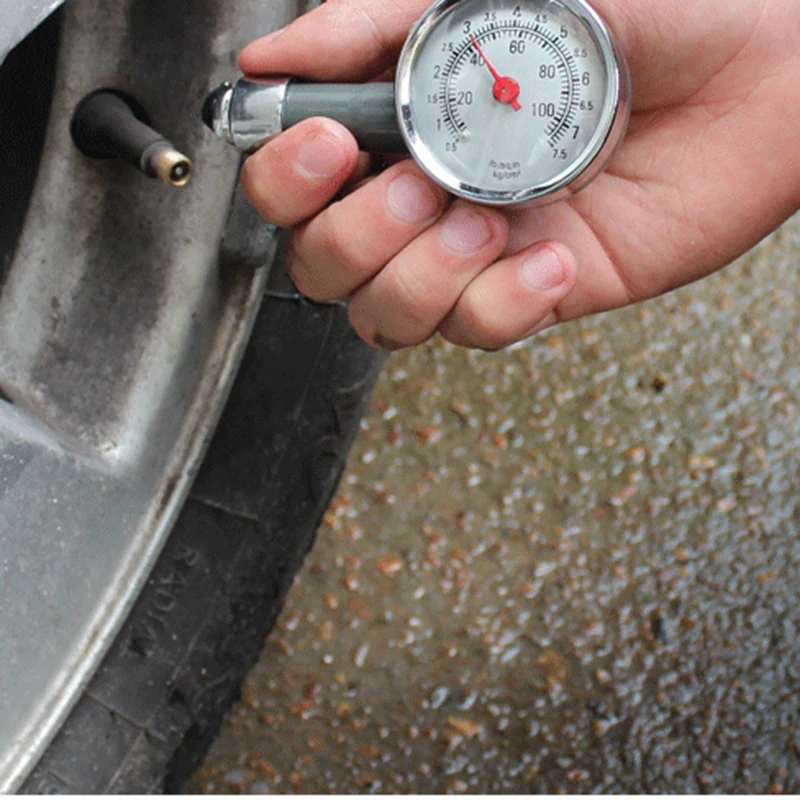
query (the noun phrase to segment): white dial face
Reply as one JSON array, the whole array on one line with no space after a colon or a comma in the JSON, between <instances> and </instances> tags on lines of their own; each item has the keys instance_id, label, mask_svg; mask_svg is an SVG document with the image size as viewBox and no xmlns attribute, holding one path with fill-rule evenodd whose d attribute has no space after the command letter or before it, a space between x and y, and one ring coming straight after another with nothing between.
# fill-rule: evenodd
<instances>
[{"instance_id":1,"label":"white dial face","mask_svg":"<svg viewBox=\"0 0 800 800\"><path fill-rule=\"evenodd\" d=\"M411 146L423 167L450 188L457 185L491 202L494 196L514 194L535 197L561 188L577 177L601 151L614 121L619 82L613 48L604 31L576 0L442 0L423 21L416 41L408 46L407 105L403 112Z\"/></svg>"}]
</instances>

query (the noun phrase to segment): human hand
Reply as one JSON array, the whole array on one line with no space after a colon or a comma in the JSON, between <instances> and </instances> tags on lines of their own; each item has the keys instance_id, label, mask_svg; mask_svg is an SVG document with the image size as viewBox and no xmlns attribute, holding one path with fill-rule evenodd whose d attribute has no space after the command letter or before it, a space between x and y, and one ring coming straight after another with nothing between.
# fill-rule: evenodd
<instances>
[{"instance_id":1,"label":"human hand","mask_svg":"<svg viewBox=\"0 0 800 800\"><path fill-rule=\"evenodd\" d=\"M500 211L453 200L408 159L367 180L368 166L350 132L331 120L311 119L287 131L246 160L241 179L248 196L265 219L281 226L294 226L287 263L298 290L316 300L348 298L351 323L366 342L389 349L421 343L438 331L448 340L466 346L497 350L556 323L650 298L705 276L749 249L800 207L800 4L795 0L594 0L594 5L615 32L630 65L635 95L629 134L607 171L574 198L545 208ZM246 74L280 73L327 81L365 81L385 73L396 60L410 26L427 8L429 0L330 0L274 36L255 41L240 54L240 66ZM344 186L350 192L331 204Z\"/></svg>"}]
</instances>

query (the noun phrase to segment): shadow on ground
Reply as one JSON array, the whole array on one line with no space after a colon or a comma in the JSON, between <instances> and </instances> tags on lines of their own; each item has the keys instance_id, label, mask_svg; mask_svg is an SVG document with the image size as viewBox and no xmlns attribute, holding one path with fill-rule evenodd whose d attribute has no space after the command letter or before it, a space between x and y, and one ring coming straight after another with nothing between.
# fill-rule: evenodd
<instances>
[{"instance_id":1,"label":"shadow on ground","mask_svg":"<svg viewBox=\"0 0 800 800\"><path fill-rule=\"evenodd\" d=\"M275 630L221 736L188 789L200 792L637 792L800 791L800 502L796 491L800 480L800 217L740 262L709 280L640 307L568 325L503 354L469 353L438 342L391 357L337 497Z\"/></svg>"}]
</instances>

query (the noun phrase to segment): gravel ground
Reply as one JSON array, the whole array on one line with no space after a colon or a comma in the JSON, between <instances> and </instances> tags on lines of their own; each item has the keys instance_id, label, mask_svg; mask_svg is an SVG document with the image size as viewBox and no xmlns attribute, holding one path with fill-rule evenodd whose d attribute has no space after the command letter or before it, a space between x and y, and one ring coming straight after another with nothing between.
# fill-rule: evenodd
<instances>
[{"instance_id":1,"label":"gravel ground","mask_svg":"<svg viewBox=\"0 0 800 800\"><path fill-rule=\"evenodd\" d=\"M800 222L799 216L747 257L709 280L639 307L561 327L502 354L471 353L438 342L391 356L341 486L270 640L219 740L186 790L198 792L676 792L800 792L800 539L799 475L800 401Z\"/></svg>"}]
</instances>

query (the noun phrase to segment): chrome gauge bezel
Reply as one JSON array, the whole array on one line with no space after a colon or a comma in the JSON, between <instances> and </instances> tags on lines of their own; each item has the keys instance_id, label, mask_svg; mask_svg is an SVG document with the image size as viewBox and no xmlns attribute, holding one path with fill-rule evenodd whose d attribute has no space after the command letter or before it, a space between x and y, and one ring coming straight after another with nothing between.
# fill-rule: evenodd
<instances>
[{"instance_id":1,"label":"chrome gauge bezel","mask_svg":"<svg viewBox=\"0 0 800 800\"><path fill-rule=\"evenodd\" d=\"M627 64L611 30L594 10L582 0L558 0L560 4L577 17L589 30L596 41L608 75L608 84L603 111L593 146L552 180L520 190L507 191L491 190L472 185L462 179L443 164L419 133L412 98L412 83L416 64L430 36L440 22L454 7L473 0L438 0L420 19L411 30L400 56L395 81L395 99L399 125L409 151L428 176L452 194L470 201L493 206L545 205L567 198L587 185L606 167L624 138L630 116L631 86ZM542 0L520 0L526 5L539 8Z\"/></svg>"}]
</instances>

